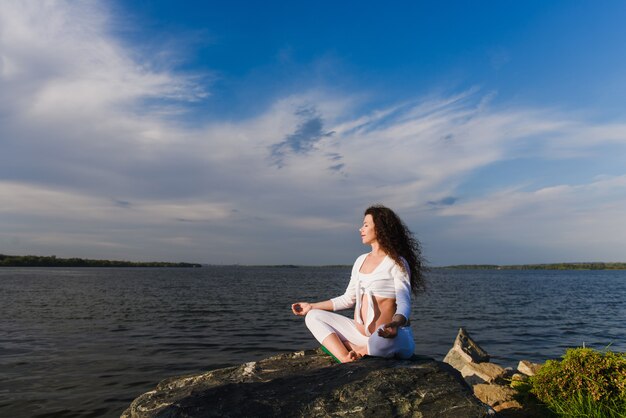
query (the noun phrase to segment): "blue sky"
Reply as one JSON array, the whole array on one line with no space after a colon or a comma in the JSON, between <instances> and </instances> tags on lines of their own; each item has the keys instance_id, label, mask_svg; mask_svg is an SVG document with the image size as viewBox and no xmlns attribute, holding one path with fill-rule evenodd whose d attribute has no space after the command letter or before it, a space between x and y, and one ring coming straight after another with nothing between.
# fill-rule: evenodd
<instances>
[{"instance_id":1,"label":"blue sky","mask_svg":"<svg viewBox=\"0 0 626 418\"><path fill-rule=\"evenodd\" d=\"M396 210L420 239L431 265L470 263L514 264L578 261L626 261L626 26L626 3L620 1L490 2L347 2L63 1L7 0L0 7L0 253L76 257L256 264L349 264L365 249L357 234L365 207L380 202Z\"/></svg>"}]
</instances>

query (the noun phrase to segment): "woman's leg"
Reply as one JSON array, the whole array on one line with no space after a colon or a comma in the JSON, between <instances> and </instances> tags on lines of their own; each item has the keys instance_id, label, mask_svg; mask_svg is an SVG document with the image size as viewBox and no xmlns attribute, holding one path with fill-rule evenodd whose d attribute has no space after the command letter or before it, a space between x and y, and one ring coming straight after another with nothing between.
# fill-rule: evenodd
<instances>
[{"instance_id":1,"label":"woman's leg","mask_svg":"<svg viewBox=\"0 0 626 418\"><path fill-rule=\"evenodd\" d=\"M327 349L342 363L350 362L356 360L357 360L363 356L360 355L348 345L341 341L336 333L331 333L323 340L322 345Z\"/></svg>"},{"instance_id":2,"label":"woman's leg","mask_svg":"<svg viewBox=\"0 0 626 418\"><path fill-rule=\"evenodd\" d=\"M371 335L367 343L367 349L369 354L373 356L390 358L391 357L397 357L403 359L407 359L412 356L415 348L415 345L412 331L410 327L400 327L395 338L384 338L378 335L377 330Z\"/></svg>"},{"instance_id":3,"label":"woman's leg","mask_svg":"<svg viewBox=\"0 0 626 418\"><path fill-rule=\"evenodd\" d=\"M307 313L305 319L306 325L318 341L322 344L336 357L343 362L353 361L361 356L352 347L363 346L367 345L367 337L361 334L356 327L353 321L345 316L330 312L316 309L313 309Z\"/></svg>"}]
</instances>

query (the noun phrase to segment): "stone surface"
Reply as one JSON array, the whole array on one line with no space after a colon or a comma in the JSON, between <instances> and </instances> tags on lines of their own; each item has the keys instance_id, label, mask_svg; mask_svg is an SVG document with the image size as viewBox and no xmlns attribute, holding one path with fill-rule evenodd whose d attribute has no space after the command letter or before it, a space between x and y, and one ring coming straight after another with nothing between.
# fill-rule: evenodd
<instances>
[{"instance_id":1,"label":"stone surface","mask_svg":"<svg viewBox=\"0 0 626 418\"><path fill-rule=\"evenodd\" d=\"M460 328L454 343L453 347L461 356L467 362L479 363L488 362L490 357L485 350L484 350L472 339L464 328Z\"/></svg>"},{"instance_id":2,"label":"stone surface","mask_svg":"<svg viewBox=\"0 0 626 418\"><path fill-rule=\"evenodd\" d=\"M511 376L509 386L514 389L519 390L523 390L529 386L529 376L520 373L516 373Z\"/></svg>"},{"instance_id":3,"label":"stone surface","mask_svg":"<svg viewBox=\"0 0 626 418\"><path fill-rule=\"evenodd\" d=\"M465 357L463 357L453 346L448 352L443 361L459 371L463 369L468 362Z\"/></svg>"},{"instance_id":4,"label":"stone surface","mask_svg":"<svg viewBox=\"0 0 626 418\"><path fill-rule=\"evenodd\" d=\"M509 368L505 369L496 364L488 362L489 356L476 342L471 339L465 329L461 328L452 347L444 358L444 362L460 371L465 380L473 389L474 395L487 405L495 416L499 418L533 418L551 416L545 407L529 396L523 394L528 391L528 382L530 373L535 373L541 365L524 361L520 362L518 369L526 374L519 373Z\"/></svg>"},{"instance_id":5,"label":"stone surface","mask_svg":"<svg viewBox=\"0 0 626 418\"><path fill-rule=\"evenodd\" d=\"M471 384L486 382L486 383L490 383L502 378L506 375L506 370L502 367L494 363L484 362L482 363L467 363L461 371L461 375ZM477 378L481 381L478 382L471 378Z\"/></svg>"},{"instance_id":6,"label":"stone surface","mask_svg":"<svg viewBox=\"0 0 626 418\"><path fill-rule=\"evenodd\" d=\"M508 411L512 409L517 410L522 410L522 406L519 402L515 400L510 400L512 401L506 401L499 404L493 407L493 409L497 412L499 412Z\"/></svg>"},{"instance_id":7,"label":"stone surface","mask_svg":"<svg viewBox=\"0 0 626 418\"><path fill-rule=\"evenodd\" d=\"M478 384L473 387L475 396L486 404L492 407L497 411L513 407L521 408L521 406L518 402L517 405L510 403L515 401L514 397L517 393L515 390L507 386L504 386L492 384Z\"/></svg>"},{"instance_id":8,"label":"stone surface","mask_svg":"<svg viewBox=\"0 0 626 418\"><path fill-rule=\"evenodd\" d=\"M524 374L528 376L533 376L538 372L541 367L541 365L536 363L532 363L532 362L525 360L521 360L518 365L517 369L519 372Z\"/></svg>"},{"instance_id":9,"label":"stone surface","mask_svg":"<svg viewBox=\"0 0 626 418\"><path fill-rule=\"evenodd\" d=\"M123 414L122 418L169 417L272 417L322 417L339 416L362 417L407 417L474 418L487 416L487 407L474 397L470 389L462 380L459 373L446 364L428 358L415 356L409 360L398 360L367 357L353 363L337 364L319 350L280 355L235 367L219 369L196 375L169 379L159 383L156 389L139 396Z\"/></svg>"}]
</instances>

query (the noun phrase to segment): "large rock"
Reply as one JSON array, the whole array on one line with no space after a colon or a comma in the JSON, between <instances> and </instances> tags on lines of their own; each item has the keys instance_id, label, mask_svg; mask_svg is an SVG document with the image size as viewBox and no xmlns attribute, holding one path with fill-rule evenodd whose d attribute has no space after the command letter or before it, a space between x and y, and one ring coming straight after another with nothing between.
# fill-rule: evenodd
<instances>
[{"instance_id":1,"label":"large rock","mask_svg":"<svg viewBox=\"0 0 626 418\"><path fill-rule=\"evenodd\" d=\"M479 398L484 403L493 407L497 411L510 408L520 409L523 407L514 399L518 392L508 386L504 386L492 384L478 384L473 387L475 396Z\"/></svg>"},{"instance_id":2,"label":"large rock","mask_svg":"<svg viewBox=\"0 0 626 418\"><path fill-rule=\"evenodd\" d=\"M521 360L518 364L517 369L520 372L528 376L534 376L540 369L542 365L525 360Z\"/></svg>"},{"instance_id":3,"label":"large rock","mask_svg":"<svg viewBox=\"0 0 626 418\"><path fill-rule=\"evenodd\" d=\"M469 385L474 385L480 383L491 383L502 378L506 374L506 370L497 364L489 363L489 354L483 349L472 339L464 328L460 328L452 348L448 352L443 361L459 371Z\"/></svg>"},{"instance_id":4,"label":"large rock","mask_svg":"<svg viewBox=\"0 0 626 418\"><path fill-rule=\"evenodd\" d=\"M484 350L472 339L464 328L460 328L452 348L467 362L480 363L489 361L490 357L486 351Z\"/></svg>"},{"instance_id":5,"label":"large rock","mask_svg":"<svg viewBox=\"0 0 626 418\"><path fill-rule=\"evenodd\" d=\"M339 416L362 417L410 417L471 418L487 416L488 408L475 397L456 371L447 365L429 358L415 356L409 360L398 360L367 357L353 363L337 364L318 349L275 356L239 366L219 369L196 375L169 379L158 384L157 388L138 397L123 414L122 418L169 417L266 417L270 416L293 417L322 417Z\"/></svg>"},{"instance_id":6,"label":"large rock","mask_svg":"<svg viewBox=\"0 0 626 418\"><path fill-rule=\"evenodd\" d=\"M442 361L450 365L454 368L460 371L469 363L455 348L456 347L452 347Z\"/></svg>"},{"instance_id":7,"label":"large rock","mask_svg":"<svg viewBox=\"0 0 626 418\"><path fill-rule=\"evenodd\" d=\"M465 329L461 328L453 345L444 359L444 362L459 370L467 383L472 387L474 395L484 403L492 408L494 414L501 418L533 418L551 415L546 408L528 395L529 383L529 375L536 373L540 365L524 361L519 362L518 370L522 373L516 373L512 370L503 368L497 364L489 362L489 356L468 334Z\"/></svg>"},{"instance_id":8,"label":"large rock","mask_svg":"<svg viewBox=\"0 0 626 418\"><path fill-rule=\"evenodd\" d=\"M485 362L481 363L467 363L461 370L462 375L469 384L484 383L482 382L491 383L496 382L496 380L502 379L507 373L506 369L494 363Z\"/></svg>"}]
</instances>

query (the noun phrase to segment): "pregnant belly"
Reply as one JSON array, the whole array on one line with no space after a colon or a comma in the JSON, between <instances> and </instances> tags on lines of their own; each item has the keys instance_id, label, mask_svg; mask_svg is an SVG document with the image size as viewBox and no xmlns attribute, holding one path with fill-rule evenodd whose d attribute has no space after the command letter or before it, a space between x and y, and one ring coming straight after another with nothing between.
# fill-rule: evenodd
<instances>
[{"instance_id":1,"label":"pregnant belly","mask_svg":"<svg viewBox=\"0 0 626 418\"><path fill-rule=\"evenodd\" d=\"M395 298L387 298L374 296L372 297L374 310L373 320L369 327L370 334L374 332L376 329L385 324L391 322L393 316L396 310L396 302ZM369 307L366 295L363 295L361 306L361 317L364 323L367 321L368 315L367 315ZM367 335L365 331L365 326L358 323L356 310L355 313L355 321L357 328L363 335Z\"/></svg>"}]
</instances>

